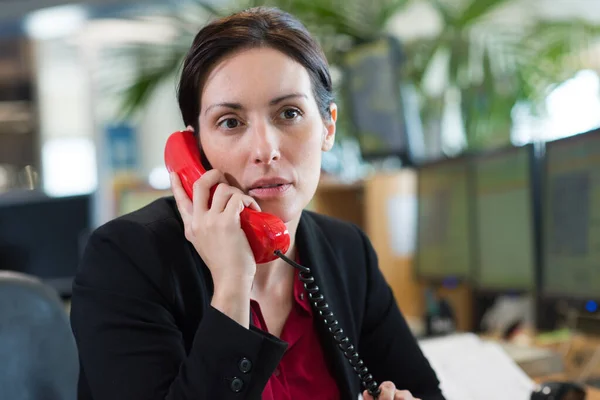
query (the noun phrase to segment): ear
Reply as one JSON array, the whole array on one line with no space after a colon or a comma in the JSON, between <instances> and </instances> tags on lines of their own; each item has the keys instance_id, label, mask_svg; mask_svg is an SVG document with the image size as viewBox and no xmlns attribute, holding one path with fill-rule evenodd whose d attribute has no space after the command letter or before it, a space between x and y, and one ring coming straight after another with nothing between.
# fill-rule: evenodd
<instances>
[{"instance_id":1,"label":"ear","mask_svg":"<svg viewBox=\"0 0 600 400\"><path fill-rule=\"evenodd\" d=\"M322 151L329 151L333 146L335 139L336 126L337 116L337 106L334 102L330 106L330 112L331 118L327 121L325 121L324 128L322 144Z\"/></svg>"}]
</instances>

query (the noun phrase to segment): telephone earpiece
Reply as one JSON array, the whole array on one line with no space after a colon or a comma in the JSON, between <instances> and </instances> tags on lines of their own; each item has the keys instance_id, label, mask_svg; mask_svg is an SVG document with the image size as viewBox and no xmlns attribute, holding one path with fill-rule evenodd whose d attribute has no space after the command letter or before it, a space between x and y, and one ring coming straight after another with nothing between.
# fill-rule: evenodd
<instances>
[{"instance_id":1,"label":"telephone earpiece","mask_svg":"<svg viewBox=\"0 0 600 400\"><path fill-rule=\"evenodd\" d=\"M256 211L245 207L240 215L241 221L241 227L244 231L254 255L256 263L260 264L272 261L279 257L274 253L278 250L285 254L288 250L290 245L290 237L286 225L277 217L271 214ZM178 131L171 134L167 140L164 155L167 171L177 173L189 198L193 198L193 183L206 172L201 163L201 156L195 137L191 131ZM210 201L216 187L212 187Z\"/></svg>"}]
</instances>

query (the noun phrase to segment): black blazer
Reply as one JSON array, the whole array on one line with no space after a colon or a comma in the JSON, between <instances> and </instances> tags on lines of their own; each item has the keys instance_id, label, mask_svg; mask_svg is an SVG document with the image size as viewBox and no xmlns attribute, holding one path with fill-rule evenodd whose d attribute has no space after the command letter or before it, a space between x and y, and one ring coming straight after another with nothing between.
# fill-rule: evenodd
<instances>
[{"instance_id":1,"label":"black blazer","mask_svg":"<svg viewBox=\"0 0 600 400\"><path fill-rule=\"evenodd\" d=\"M80 355L79 399L110 400L191 399L260 399L263 388L286 350L287 343L252 326L246 329L210 305L213 288L210 272L190 243L184 238L183 225L173 198L167 197L156 201L138 211L116 219L98 228L90 238L73 285L71 320ZM410 390L414 396L426 400L443 399L436 376L417 344L398 308L392 293L378 267L376 255L367 237L354 225L304 210L297 232L296 243L303 264L311 268L315 279L336 317L378 382L393 381L398 388ZM362 390L357 376L327 331L321 331L323 347L338 383L343 399L357 399Z\"/></svg>"}]
</instances>

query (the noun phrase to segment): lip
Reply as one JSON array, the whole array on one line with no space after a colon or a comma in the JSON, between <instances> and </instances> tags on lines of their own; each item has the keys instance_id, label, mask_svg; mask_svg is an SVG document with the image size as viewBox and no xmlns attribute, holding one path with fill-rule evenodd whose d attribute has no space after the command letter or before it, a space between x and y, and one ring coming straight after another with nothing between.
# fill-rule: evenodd
<instances>
[{"instance_id":1,"label":"lip","mask_svg":"<svg viewBox=\"0 0 600 400\"><path fill-rule=\"evenodd\" d=\"M264 199L280 197L284 195L291 187L291 184L281 184L283 185L266 188L257 188L249 190L249 195L254 198L259 199Z\"/></svg>"},{"instance_id":2,"label":"lip","mask_svg":"<svg viewBox=\"0 0 600 400\"><path fill-rule=\"evenodd\" d=\"M262 199L282 196L289 190L292 185L288 180L281 177L274 177L270 178L263 178L256 181L250 185L250 189L248 190L248 194L253 197Z\"/></svg>"},{"instance_id":3,"label":"lip","mask_svg":"<svg viewBox=\"0 0 600 400\"><path fill-rule=\"evenodd\" d=\"M261 187L268 186L277 185L281 185L290 184L290 181L284 178L280 177L273 177L269 178L262 178L255 181L249 186L249 190L255 190Z\"/></svg>"}]
</instances>

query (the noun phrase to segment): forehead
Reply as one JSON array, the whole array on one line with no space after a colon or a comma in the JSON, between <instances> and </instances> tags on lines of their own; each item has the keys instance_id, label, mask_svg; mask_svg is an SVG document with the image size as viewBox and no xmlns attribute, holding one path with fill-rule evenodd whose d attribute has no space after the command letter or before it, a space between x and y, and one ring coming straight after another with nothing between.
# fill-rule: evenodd
<instances>
[{"instance_id":1,"label":"forehead","mask_svg":"<svg viewBox=\"0 0 600 400\"><path fill-rule=\"evenodd\" d=\"M311 80L305 67L280 51L266 47L243 50L232 54L223 59L211 70L206 79L201 94L203 107L207 106L206 101L248 101L252 99L272 98L273 96L288 94L294 92L302 92L308 96L311 96Z\"/></svg>"}]
</instances>

